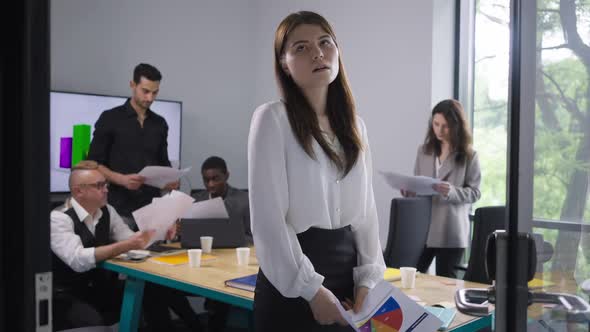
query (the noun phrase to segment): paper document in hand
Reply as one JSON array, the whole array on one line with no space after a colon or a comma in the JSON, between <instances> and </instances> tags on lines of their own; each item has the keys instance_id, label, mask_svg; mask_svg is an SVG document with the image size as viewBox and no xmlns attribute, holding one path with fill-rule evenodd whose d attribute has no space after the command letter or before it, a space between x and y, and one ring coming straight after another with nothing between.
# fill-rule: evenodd
<instances>
[{"instance_id":1,"label":"paper document in hand","mask_svg":"<svg viewBox=\"0 0 590 332\"><path fill-rule=\"evenodd\" d=\"M147 246L158 240L164 240L167 231L177 219L179 219L190 207L194 200L191 196L179 191L172 191L171 193L160 198L152 201L152 203L141 208L132 213L139 230L156 230L155 234L150 241Z\"/></svg>"},{"instance_id":2,"label":"paper document in hand","mask_svg":"<svg viewBox=\"0 0 590 332\"><path fill-rule=\"evenodd\" d=\"M138 174L145 177L145 184L159 188L162 188L166 185L170 183L178 180L190 171L191 167L186 168L181 170L170 167L160 166L145 166Z\"/></svg>"},{"instance_id":3,"label":"paper document in hand","mask_svg":"<svg viewBox=\"0 0 590 332\"><path fill-rule=\"evenodd\" d=\"M225 219L229 218L228 213L222 198L218 197L216 198L207 200L193 203L191 207L183 214L182 218L193 219Z\"/></svg>"},{"instance_id":4,"label":"paper document in hand","mask_svg":"<svg viewBox=\"0 0 590 332\"><path fill-rule=\"evenodd\" d=\"M343 308L338 300L337 305L342 315L347 321L357 332L386 331L435 331L441 326L442 321L413 301L406 295L387 281L383 280L371 289L366 297L360 312L356 313L351 310L347 311Z\"/></svg>"},{"instance_id":5,"label":"paper document in hand","mask_svg":"<svg viewBox=\"0 0 590 332\"><path fill-rule=\"evenodd\" d=\"M400 189L408 190L414 192L418 195L438 195L438 192L435 191L432 186L435 184L441 183L442 181L435 178L428 177L424 176L408 176L397 173L380 171L380 172L384 177L386 181L392 188L396 189Z\"/></svg>"}]
</instances>

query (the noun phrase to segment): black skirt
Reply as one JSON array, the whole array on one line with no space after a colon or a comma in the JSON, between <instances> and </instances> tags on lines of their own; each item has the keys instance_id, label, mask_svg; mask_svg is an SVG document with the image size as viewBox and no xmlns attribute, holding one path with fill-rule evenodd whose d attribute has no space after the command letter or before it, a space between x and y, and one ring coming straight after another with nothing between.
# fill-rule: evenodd
<instances>
[{"instance_id":1,"label":"black skirt","mask_svg":"<svg viewBox=\"0 0 590 332\"><path fill-rule=\"evenodd\" d=\"M313 265L316 272L324 276L323 286L332 291L337 298L342 301L346 298L353 299L354 286L353 275L353 268L357 266L357 252L353 234L349 225L343 228L331 230L315 228L311 228L297 235L300 244L303 252L309 259ZM254 302L254 324L256 332L275 332L282 331L289 332L293 331L312 332L318 331L327 332L346 332L355 331L350 327L336 324L328 325L320 325L315 320L308 302L302 298L288 298L281 295L279 291L275 288L260 269L258 275L255 291Z\"/></svg>"}]
</instances>

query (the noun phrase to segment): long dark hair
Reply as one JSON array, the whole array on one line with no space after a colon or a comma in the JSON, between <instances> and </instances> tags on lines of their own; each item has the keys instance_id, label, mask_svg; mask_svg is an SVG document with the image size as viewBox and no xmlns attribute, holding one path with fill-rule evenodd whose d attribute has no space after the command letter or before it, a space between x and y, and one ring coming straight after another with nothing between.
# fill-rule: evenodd
<instances>
[{"instance_id":1,"label":"long dark hair","mask_svg":"<svg viewBox=\"0 0 590 332\"><path fill-rule=\"evenodd\" d=\"M339 64L339 73L333 82L329 85L328 90L326 113L331 127L343 148L344 154L343 158L333 151L321 133L317 117L307 99L291 77L284 72L280 62L284 52L285 44L290 33L298 26L304 24L310 24L319 26L328 33L337 45L334 32L327 20L317 13L306 11L300 11L289 15L280 23L276 31L274 44L275 56L275 73L286 108L291 128L301 146L311 158L316 159L312 146L312 137L318 142L324 152L342 173L344 178L355 164L363 147L356 125L355 104L340 55L338 60Z\"/></svg>"},{"instance_id":2,"label":"long dark hair","mask_svg":"<svg viewBox=\"0 0 590 332\"><path fill-rule=\"evenodd\" d=\"M448 99L440 102L433 108L429 122L429 126L424 143L424 152L428 154L434 154L439 157L441 153L441 144L434 132L432 122L435 114L441 114L445 119L448 125L451 149L457 153L455 159L457 163L461 164L465 162L466 158L471 158L473 154L472 143L472 137L470 133L468 124L465 118L463 108L459 101L452 99Z\"/></svg>"}]
</instances>

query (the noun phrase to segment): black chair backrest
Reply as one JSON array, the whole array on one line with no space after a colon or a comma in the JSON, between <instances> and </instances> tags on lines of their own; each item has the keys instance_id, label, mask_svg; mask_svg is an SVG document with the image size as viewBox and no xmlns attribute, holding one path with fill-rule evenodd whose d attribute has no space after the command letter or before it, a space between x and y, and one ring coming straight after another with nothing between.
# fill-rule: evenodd
<instances>
[{"instance_id":1,"label":"black chair backrest","mask_svg":"<svg viewBox=\"0 0 590 332\"><path fill-rule=\"evenodd\" d=\"M391 203L390 220L387 244L384 254L385 264L389 267L399 268L403 266L416 267L420 256L425 246L431 219L431 201L430 197L414 197L410 198L394 198Z\"/></svg>"},{"instance_id":2,"label":"black chair backrest","mask_svg":"<svg viewBox=\"0 0 590 332\"><path fill-rule=\"evenodd\" d=\"M473 234L471 244L470 255L467 270L464 276L464 280L488 284L492 282L487 276L485 264L486 254L486 247L488 236L498 230L505 230L506 209L505 206L492 206L490 207L483 207L476 209L473 224Z\"/></svg>"}]
</instances>

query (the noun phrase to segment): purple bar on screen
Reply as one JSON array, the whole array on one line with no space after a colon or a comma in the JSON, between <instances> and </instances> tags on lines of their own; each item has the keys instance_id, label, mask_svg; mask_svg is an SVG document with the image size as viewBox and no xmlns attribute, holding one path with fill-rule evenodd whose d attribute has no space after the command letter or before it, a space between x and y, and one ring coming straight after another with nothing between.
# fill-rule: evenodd
<instances>
[{"instance_id":1,"label":"purple bar on screen","mask_svg":"<svg viewBox=\"0 0 590 332\"><path fill-rule=\"evenodd\" d=\"M60 168L71 168L72 145L72 137L61 137L60 140Z\"/></svg>"}]
</instances>

